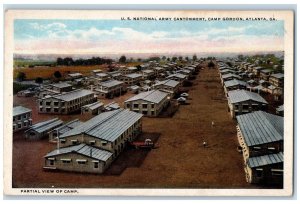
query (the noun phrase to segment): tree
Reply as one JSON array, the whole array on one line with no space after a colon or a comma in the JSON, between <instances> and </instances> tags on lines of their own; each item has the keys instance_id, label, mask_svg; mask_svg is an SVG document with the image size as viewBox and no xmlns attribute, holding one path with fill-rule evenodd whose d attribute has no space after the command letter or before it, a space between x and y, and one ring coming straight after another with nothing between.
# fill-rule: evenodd
<instances>
[{"instance_id":1,"label":"tree","mask_svg":"<svg viewBox=\"0 0 300 204\"><path fill-rule=\"evenodd\" d=\"M36 83L41 84L43 83L43 78L39 77L38 76L35 80Z\"/></svg>"},{"instance_id":2,"label":"tree","mask_svg":"<svg viewBox=\"0 0 300 204\"><path fill-rule=\"evenodd\" d=\"M245 59L244 58L244 56L242 55L238 55L238 59L241 60Z\"/></svg>"},{"instance_id":3,"label":"tree","mask_svg":"<svg viewBox=\"0 0 300 204\"><path fill-rule=\"evenodd\" d=\"M168 56L167 61L170 61L170 58Z\"/></svg>"},{"instance_id":4,"label":"tree","mask_svg":"<svg viewBox=\"0 0 300 204\"><path fill-rule=\"evenodd\" d=\"M54 75L55 78L59 79L63 76L62 75L59 71L55 71L53 75Z\"/></svg>"},{"instance_id":5,"label":"tree","mask_svg":"<svg viewBox=\"0 0 300 204\"><path fill-rule=\"evenodd\" d=\"M162 59L163 60L165 61L166 60L166 56L163 56Z\"/></svg>"},{"instance_id":6,"label":"tree","mask_svg":"<svg viewBox=\"0 0 300 204\"><path fill-rule=\"evenodd\" d=\"M185 60L188 61L189 59L188 55L187 57L186 55Z\"/></svg>"},{"instance_id":7,"label":"tree","mask_svg":"<svg viewBox=\"0 0 300 204\"><path fill-rule=\"evenodd\" d=\"M172 62L173 62L177 61L177 57L172 57Z\"/></svg>"},{"instance_id":8,"label":"tree","mask_svg":"<svg viewBox=\"0 0 300 204\"><path fill-rule=\"evenodd\" d=\"M181 62L183 58L184 57L180 56L178 58Z\"/></svg>"},{"instance_id":9,"label":"tree","mask_svg":"<svg viewBox=\"0 0 300 204\"><path fill-rule=\"evenodd\" d=\"M137 71L141 71L141 66L139 65L136 66L137 70Z\"/></svg>"},{"instance_id":10,"label":"tree","mask_svg":"<svg viewBox=\"0 0 300 204\"><path fill-rule=\"evenodd\" d=\"M215 65L211 60L208 64L209 69L210 68L214 68L215 66Z\"/></svg>"},{"instance_id":11,"label":"tree","mask_svg":"<svg viewBox=\"0 0 300 204\"><path fill-rule=\"evenodd\" d=\"M17 76L17 80L20 81L24 81L26 78L26 74L23 72L18 72Z\"/></svg>"},{"instance_id":12,"label":"tree","mask_svg":"<svg viewBox=\"0 0 300 204\"><path fill-rule=\"evenodd\" d=\"M226 62L226 64L230 67L232 67L233 66L231 62Z\"/></svg>"},{"instance_id":13,"label":"tree","mask_svg":"<svg viewBox=\"0 0 300 204\"><path fill-rule=\"evenodd\" d=\"M126 61L126 57L123 55L122 55L119 60L120 63L125 63Z\"/></svg>"},{"instance_id":14,"label":"tree","mask_svg":"<svg viewBox=\"0 0 300 204\"><path fill-rule=\"evenodd\" d=\"M197 59L197 55L193 55L193 61L196 61Z\"/></svg>"}]
</instances>

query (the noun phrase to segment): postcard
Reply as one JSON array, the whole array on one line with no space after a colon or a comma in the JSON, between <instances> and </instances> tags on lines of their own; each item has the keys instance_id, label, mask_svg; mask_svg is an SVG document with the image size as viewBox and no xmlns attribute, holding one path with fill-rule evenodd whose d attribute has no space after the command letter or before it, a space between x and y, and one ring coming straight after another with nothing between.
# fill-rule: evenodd
<instances>
[{"instance_id":1,"label":"postcard","mask_svg":"<svg viewBox=\"0 0 300 204\"><path fill-rule=\"evenodd\" d=\"M294 12L287 10L258 10L252 11L208 10L9 10L5 13L4 122L4 189L6 195L60 195L64 196L93 195L126 196L291 196L293 191L294 40Z\"/></svg>"}]
</instances>

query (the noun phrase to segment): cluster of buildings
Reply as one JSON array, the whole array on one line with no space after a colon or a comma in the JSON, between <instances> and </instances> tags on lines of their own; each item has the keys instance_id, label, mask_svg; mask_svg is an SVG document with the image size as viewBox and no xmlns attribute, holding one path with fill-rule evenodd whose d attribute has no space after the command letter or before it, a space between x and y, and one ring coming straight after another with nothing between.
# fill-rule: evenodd
<instances>
[{"instance_id":1,"label":"cluster of buildings","mask_svg":"<svg viewBox=\"0 0 300 204\"><path fill-rule=\"evenodd\" d=\"M103 173L124 149L128 142L132 142L142 131L142 116L157 117L169 104L171 99L176 96L179 92L180 87L183 86L184 81L189 79L197 71L198 62L189 63L184 66L180 66L175 63L169 63L161 66L156 62L149 62L136 67L118 66L114 72L104 72L99 69L91 71L91 76L84 76L80 73L69 73L64 82L43 84L36 88L34 95L37 99L37 114L52 114L56 117L33 124L31 118L32 110L19 106L14 108L13 126L14 131L23 130L25 138L31 140L36 140L48 138L49 142L58 144L56 148L44 157L44 168L68 171L95 173ZM98 99L117 97L127 91L137 94L124 101L124 109L116 102L105 104ZM78 119L65 122L56 115L68 115L75 114L88 115L90 119L86 121L82 121Z\"/></svg>"},{"instance_id":2,"label":"cluster of buildings","mask_svg":"<svg viewBox=\"0 0 300 204\"><path fill-rule=\"evenodd\" d=\"M96 96L99 98L112 98L117 97L123 93L127 91L131 91L133 93L138 93L152 90L156 88L164 82L165 86L164 90L168 90L174 94L178 91L179 86L182 86L184 81L189 79L196 70L199 63L192 63L185 66L180 66L175 63L169 63L162 65L156 62L149 62L138 66L139 68L135 67L131 67L121 66L115 68L115 71L105 73L98 69L96 75L94 69L90 82L90 89L95 92Z\"/></svg>"},{"instance_id":3,"label":"cluster of buildings","mask_svg":"<svg viewBox=\"0 0 300 204\"><path fill-rule=\"evenodd\" d=\"M262 94L266 92L274 96L274 100L279 100L283 98L283 87L284 75L281 73L273 73L273 71L244 62L232 63L232 67L219 59L218 64L220 77L224 90L225 95L228 101L228 110L232 118L237 119L237 136L239 144L238 151L242 153L243 157L245 174L247 182L252 183L274 184L283 185L283 136L284 132L283 125L283 104L276 109L276 114L269 113L268 103L265 99Z\"/></svg>"},{"instance_id":4,"label":"cluster of buildings","mask_svg":"<svg viewBox=\"0 0 300 204\"><path fill-rule=\"evenodd\" d=\"M32 119L32 110L25 107L19 106L13 108L13 131L25 130L24 134L27 139L34 140L46 138L57 144L57 148L45 155L44 160L44 169L94 173L103 173L125 148L128 142L133 142L142 131L142 116L157 117L169 104L171 99L178 95L185 81L191 78L198 68L199 62L189 63L184 66L180 66L175 63L169 63L162 65L155 62L149 62L136 67L119 66L117 70L112 72L104 72L100 70L93 70L90 77L84 77L79 73L70 73L67 78L73 83L61 82L41 86L36 95L37 99L38 113L53 114L69 114L76 113L87 114L92 118L84 122L77 119L65 122L58 118L54 118L33 124ZM274 183L283 184L283 119L284 111L283 104L276 109L276 115L269 113L268 104L262 93L272 94L275 100L282 100L283 94L284 75L249 63L235 61L232 66L218 59L218 68L223 89L228 101L228 111L233 119L237 120L237 136L239 144L238 150L242 153L243 157L246 180L251 183ZM114 102L105 105L97 98L114 98L127 91L137 94L124 101L124 109ZM84 88L73 88L81 84Z\"/></svg>"}]
</instances>

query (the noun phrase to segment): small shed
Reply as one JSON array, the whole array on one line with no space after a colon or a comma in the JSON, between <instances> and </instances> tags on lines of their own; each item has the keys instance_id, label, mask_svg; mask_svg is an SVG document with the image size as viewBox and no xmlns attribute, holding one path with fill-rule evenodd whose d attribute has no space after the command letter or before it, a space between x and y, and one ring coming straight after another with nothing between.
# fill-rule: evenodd
<instances>
[{"instance_id":1,"label":"small shed","mask_svg":"<svg viewBox=\"0 0 300 204\"><path fill-rule=\"evenodd\" d=\"M115 110L120 109L120 105L116 102L112 102L104 106L104 110L107 111L111 111Z\"/></svg>"},{"instance_id":2,"label":"small shed","mask_svg":"<svg viewBox=\"0 0 300 204\"><path fill-rule=\"evenodd\" d=\"M90 104L85 105L81 107L81 114L85 114L96 115L100 114L103 110L104 108L104 104L102 102L98 101L97 102Z\"/></svg>"}]
</instances>

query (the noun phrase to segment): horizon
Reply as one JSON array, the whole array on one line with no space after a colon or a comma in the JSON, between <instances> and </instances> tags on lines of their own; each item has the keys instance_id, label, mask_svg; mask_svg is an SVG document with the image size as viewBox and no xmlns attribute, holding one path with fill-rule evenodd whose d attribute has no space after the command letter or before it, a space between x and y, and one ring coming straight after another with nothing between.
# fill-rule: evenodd
<instances>
[{"instance_id":1,"label":"horizon","mask_svg":"<svg viewBox=\"0 0 300 204\"><path fill-rule=\"evenodd\" d=\"M268 52L279 52L284 50L284 25L283 21L220 21L212 21L164 22L106 20L46 20L18 19L14 21L14 53L19 54L33 54L37 55L41 54L82 55L124 55L153 54L160 55L169 53L173 55L177 53L188 55L200 53L221 53Z\"/></svg>"},{"instance_id":2,"label":"horizon","mask_svg":"<svg viewBox=\"0 0 300 204\"><path fill-rule=\"evenodd\" d=\"M14 53L14 60L17 59L24 58L22 59L33 60L57 60L57 58L63 58L70 57L74 59L88 59L93 57L108 58L106 59L118 60L122 55L126 56L127 59L132 58L135 60L140 59L145 60L143 59L148 59L151 57L162 57L164 56L168 58L174 57L178 57L180 56L184 58L187 57L192 58L194 54L195 55L199 58L215 57L219 58L230 57L236 57L239 55L249 56L260 55L273 54L278 57L282 57L284 53L284 51L271 51L267 52L262 51L258 52L238 52L232 53L226 52L228 53L218 52L210 53L206 52L198 53L171 53L173 54L167 53L148 53L134 54L130 53L116 54L103 55L102 53L88 54L33 54L24 54Z\"/></svg>"}]
</instances>

